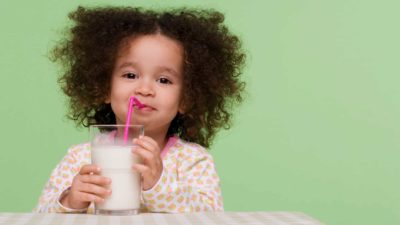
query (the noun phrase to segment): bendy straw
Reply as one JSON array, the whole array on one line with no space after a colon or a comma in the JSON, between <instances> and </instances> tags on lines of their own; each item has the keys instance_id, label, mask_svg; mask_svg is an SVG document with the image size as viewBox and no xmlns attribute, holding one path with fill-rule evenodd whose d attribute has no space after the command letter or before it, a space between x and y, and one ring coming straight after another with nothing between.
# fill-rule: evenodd
<instances>
[{"instance_id":1,"label":"bendy straw","mask_svg":"<svg viewBox=\"0 0 400 225\"><path fill-rule=\"evenodd\" d=\"M137 106L139 109L144 107L144 106L135 96L131 96L129 100L128 112L127 116L126 121L124 132L124 143L126 144L128 140L129 132L129 126L131 122L131 119L134 106Z\"/></svg>"}]
</instances>

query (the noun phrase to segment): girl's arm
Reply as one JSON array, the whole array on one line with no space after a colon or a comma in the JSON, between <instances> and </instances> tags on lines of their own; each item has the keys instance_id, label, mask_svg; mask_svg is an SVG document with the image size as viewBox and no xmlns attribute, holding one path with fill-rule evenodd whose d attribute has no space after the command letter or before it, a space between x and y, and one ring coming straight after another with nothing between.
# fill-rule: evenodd
<instances>
[{"instance_id":1,"label":"girl's arm","mask_svg":"<svg viewBox=\"0 0 400 225\"><path fill-rule=\"evenodd\" d=\"M200 146L191 144L186 144L181 148L166 155L163 163L164 165L163 173L157 183L149 190L143 192L144 203L149 210L155 212L187 212L210 211L223 211L223 205L220 187L220 183L219 178L216 172L213 160L211 156L205 149Z\"/></svg>"},{"instance_id":2,"label":"girl's arm","mask_svg":"<svg viewBox=\"0 0 400 225\"><path fill-rule=\"evenodd\" d=\"M67 154L62 160L56 167L53 171L48 181L43 190L37 206L33 211L42 213L43 212L48 212L46 213L55 212L63 213L74 212L86 212L87 209L76 210L65 207L60 203L60 199L68 192L71 185L74 177L79 171L83 164L90 164L90 155L87 154L88 150L88 144L84 144L75 146L69 149Z\"/></svg>"}]
</instances>

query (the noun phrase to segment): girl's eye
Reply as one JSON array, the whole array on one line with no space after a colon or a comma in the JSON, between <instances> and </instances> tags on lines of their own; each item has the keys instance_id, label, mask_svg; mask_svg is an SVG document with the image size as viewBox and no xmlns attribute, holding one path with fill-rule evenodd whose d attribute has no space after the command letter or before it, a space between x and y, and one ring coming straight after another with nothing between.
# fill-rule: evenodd
<instances>
[{"instance_id":1,"label":"girl's eye","mask_svg":"<svg viewBox=\"0 0 400 225\"><path fill-rule=\"evenodd\" d=\"M130 72L125 74L122 76L129 79L136 79L138 76L135 74Z\"/></svg>"},{"instance_id":2,"label":"girl's eye","mask_svg":"<svg viewBox=\"0 0 400 225\"><path fill-rule=\"evenodd\" d=\"M163 84L172 84L172 83L169 79L165 78L160 78L158 81Z\"/></svg>"}]
</instances>

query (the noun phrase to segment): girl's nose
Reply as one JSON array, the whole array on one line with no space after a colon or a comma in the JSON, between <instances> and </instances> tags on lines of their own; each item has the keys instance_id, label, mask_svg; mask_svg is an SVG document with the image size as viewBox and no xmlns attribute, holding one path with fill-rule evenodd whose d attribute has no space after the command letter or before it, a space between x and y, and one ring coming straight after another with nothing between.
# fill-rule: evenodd
<instances>
[{"instance_id":1,"label":"girl's nose","mask_svg":"<svg viewBox=\"0 0 400 225\"><path fill-rule=\"evenodd\" d=\"M151 84L150 85L150 81L144 81L140 82L135 90L135 95L149 96L154 95L154 90Z\"/></svg>"}]
</instances>

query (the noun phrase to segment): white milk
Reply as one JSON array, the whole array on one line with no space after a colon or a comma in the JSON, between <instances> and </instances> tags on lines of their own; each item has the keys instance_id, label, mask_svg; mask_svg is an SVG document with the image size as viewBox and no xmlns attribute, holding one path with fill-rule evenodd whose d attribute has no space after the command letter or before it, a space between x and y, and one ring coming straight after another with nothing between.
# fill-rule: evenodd
<instances>
[{"instance_id":1,"label":"white milk","mask_svg":"<svg viewBox=\"0 0 400 225\"><path fill-rule=\"evenodd\" d=\"M139 157L132 154L131 152L132 146L113 146L101 145L99 146L92 146L92 163L100 167L102 176L110 178L112 180L110 185L112 192L110 196L106 198L104 203L100 204L96 204L96 210L126 210L139 209L141 201L141 193L140 174L132 170L132 166L136 163L140 162Z\"/></svg>"}]
</instances>

